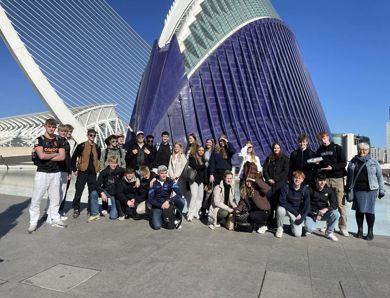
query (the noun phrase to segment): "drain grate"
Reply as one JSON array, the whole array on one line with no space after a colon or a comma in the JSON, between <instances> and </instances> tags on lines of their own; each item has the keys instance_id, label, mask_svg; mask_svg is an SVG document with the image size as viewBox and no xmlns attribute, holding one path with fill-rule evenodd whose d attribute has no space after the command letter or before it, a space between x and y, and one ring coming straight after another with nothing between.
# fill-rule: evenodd
<instances>
[{"instance_id":1,"label":"drain grate","mask_svg":"<svg viewBox=\"0 0 390 298\"><path fill-rule=\"evenodd\" d=\"M95 275L101 271L96 270L73 266L63 264L59 264L35 275L29 278L22 281L22 283L56 291L61 292L66 292L85 282L91 278Z\"/></svg>"}]
</instances>

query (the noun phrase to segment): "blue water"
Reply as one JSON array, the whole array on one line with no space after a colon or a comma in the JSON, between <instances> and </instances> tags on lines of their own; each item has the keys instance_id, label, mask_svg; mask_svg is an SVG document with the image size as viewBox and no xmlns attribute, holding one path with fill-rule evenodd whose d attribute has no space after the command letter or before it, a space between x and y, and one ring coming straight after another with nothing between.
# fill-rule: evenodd
<instances>
[{"instance_id":1,"label":"blue water","mask_svg":"<svg viewBox=\"0 0 390 298\"><path fill-rule=\"evenodd\" d=\"M28 170L24 169L11 169L7 172L5 169L0 169L0 194L12 195L30 197L32 192L34 173L35 175L35 170L31 169ZM380 200L378 198L376 205L376 219L374 231L375 235L383 235L390 236L390 187L386 185L386 196ZM348 215L348 230L355 233L357 229L355 219L355 213L349 206ZM72 200L74 193L74 184L75 178L74 176L71 185L69 189L67 199ZM87 191L85 191L82 200L85 203L87 199L86 197ZM365 233L367 229L365 225L364 229Z\"/></svg>"}]
</instances>

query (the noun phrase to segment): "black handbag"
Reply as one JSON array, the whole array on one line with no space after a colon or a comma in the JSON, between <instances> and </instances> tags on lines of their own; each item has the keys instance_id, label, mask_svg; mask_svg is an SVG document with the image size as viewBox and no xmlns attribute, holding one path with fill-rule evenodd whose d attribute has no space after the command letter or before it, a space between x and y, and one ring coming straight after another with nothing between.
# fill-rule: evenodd
<instances>
[{"instance_id":1,"label":"black handbag","mask_svg":"<svg viewBox=\"0 0 390 298\"><path fill-rule=\"evenodd\" d=\"M241 232L252 233L253 231L253 224L249 222L237 222L236 220L235 225L235 230Z\"/></svg>"},{"instance_id":2,"label":"black handbag","mask_svg":"<svg viewBox=\"0 0 390 298\"><path fill-rule=\"evenodd\" d=\"M191 183L194 182L195 179L197 174L197 171L189 166L189 163L187 162L181 175L181 177L185 179L187 181Z\"/></svg>"}]
</instances>

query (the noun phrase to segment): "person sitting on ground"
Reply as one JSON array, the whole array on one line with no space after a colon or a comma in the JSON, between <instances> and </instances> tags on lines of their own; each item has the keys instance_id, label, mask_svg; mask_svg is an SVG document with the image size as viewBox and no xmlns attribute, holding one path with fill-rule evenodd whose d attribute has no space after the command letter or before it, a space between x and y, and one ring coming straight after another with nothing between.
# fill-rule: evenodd
<instances>
[{"instance_id":1,"label":"person sitting on ground","mask_svg":"<svg viewBox=\"0 0 390 298\"><path fill-rule=\"evenodd\" d=\"M130 168L126 168L125 173L122 179L118 182L116 192L116 200L119 218L117 219L122 220L131 217L136 220L144 218L145 212L145 197L141 194L140 180L136 177L135 170Z\"/></svg>"},{"instance_id":2,"label":"person sitting on ground","mask_svg":"<svg viewBox=\"0 0 390 298\"><path fill-rule=\"evenodd\" d=\"M260 234L264 234L267 230L267 223L271 208L267 196L269 193L271 188L268 184L264 182L262 178L258 176L248 176L245 181L240 188L240 201L237 208L235 210L235 214L242 215L248 212L248 221L254 225L254 229Z\"/></svg>"},{"instance_id":3,"label":"person sitting on ground","mask_svg":"<svg viewBox=\"0 0 390 298\"><path fill-rule=\"evenodd\" d=\"M233 173L227 170L224 174L223 179L220 184L215 187L213 193L213 199L208 214L209 228L213 230L218 227L223 226L230 230L234 230L234 219L233 214L234 210L237 206L235 199L234 189L233 182Z\"/></svg>"},{"instance_id":4,"label":"person sitting on ground","mask_svg":"<svg viewBox=\"0 0 390 298\"><path fill-rule=\"evenodd\" d=\"M141 194L145 202L146 211L145 209L145 211L148 216L150 214L151 206L147 204L149 196L149 191L153 184L158 178L158 176L155 172L151 171L150 170L147 166L141 166L140 169L140 174L141 178L140 182L141 184L140 188Z\"/></svg>"},{"instance_id":5,"label":"person sitting on ground","mask_svg":"<svg viewBox=\"0 0 390 298\"><path fill-rule=\"evenodd\" d=\"M112 135L108 137L107 141L108 145L106 149L103 150L100 159L100 168L103 169L107 167L108 165L108 156L117 156L119 162L118 162L120 167L124 168L126 166L125 159L125 154L124 150L119 147L118 137L116 135Z\"/></svg>"},{"instance_id":6,"label":"person sitting on ground","mask_svg":"<svg viewBox=\"0 0 390 298\"><path fill-rule=\"evenodd\" d=\"M163 216L163 211L169 209L173 205L177 207L181 212L184 207L184 203L180 189L176 183L172 179L168 177L167 172L167 166L162 165L157 168L158 174L158 178L153 184L149 191L148 205L149 203L152 207L151 212L151 219L150 223L152 228L156 230L160 229L163 223L162 214ZM175 195L171 196L174 191Z\"/></svg>"},{"instance_id":7,"label":"person sitting on ground","mask_svg":"<svg viewBox=\"0 0 390 298\"><path fill-rule=\"evenodd\" d=\"M315 185L309 189L310 197L310 211L306 217L305 224L306 234L310 234L315 230L317 221L327 221L326 235L330 240L334 241L338 241L338 238L334 234L334 229L338 222L339 216L337 200L334 190L326 185L326 175L322 173L318 173L315 181Z\"/></svg>"},{"instance_id":8,"label":"person sitting on ground","mask_svg":"<svg viewBox=\"0 0 390 298\"><path fill-rule=\"evenodd\" d=\"M110 156L108 159L108 166L103 170L99 174L96 185L96 189L92 192L90 197L91 207L91 213L88 219L88 223L94 221L100 218L99 207L99 198L101 198L102 203L104 202L108 204L109 208L110 219L114 220L118 218L118 214L115 200L116 190L117 184L122 178L124 174L124 169L118 166L118 158L115 156Z\"/></svg>"},{"instance_id":9,"label":"person sitting on ground","mask_svg":"<svg viewBox=\"0 0 390 298\"><path fill-rule=\"evenodd\" d=\"M283 187L281 191L279 205L277 209L277 230L275 235L277 238L281 238L283 234L283 226L284 216L288 216L290 220L292 234L296 237L300 237L302 235L302 231L303 223L307 215L310 210L310 195L308 189L303 184L305 177L304 173L299 170L293 173L293 180L291 184L287 184Z\"/></svg>"}]
</instances>

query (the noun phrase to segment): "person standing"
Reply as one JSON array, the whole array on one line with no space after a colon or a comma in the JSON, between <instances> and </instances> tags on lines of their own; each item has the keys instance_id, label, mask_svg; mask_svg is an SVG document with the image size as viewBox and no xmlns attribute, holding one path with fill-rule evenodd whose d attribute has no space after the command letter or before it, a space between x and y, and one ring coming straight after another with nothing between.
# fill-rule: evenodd
<instances>
[{"instance_id":1,"label":"person standing","mask_svg":"<svg viewBox=\"0 0 390 298\"><path fill-rule=\"evenodd\" d=\"M157 170L157 168L161 165L167 166L168 168L170 159L172 152L172 146L169 142L169 134L167 131L163 131L161 135L161 142L156 144L154 147L154 155L153 168Z\"/></svg>"},{"instance_id":2,"label":"person standing","mask_svg":"<svg viewBox=\"0 0 390 298\"><path fill-rule=\"evenodd\" d=\"M190 184L191 198L188 209L187 219L190 223L194 218L199 219L200 218L199 213L202 204L204 192L204 187L207 183L207 176L206 161L204 157L205 150L203 146L199 146L197 150L196 156L190 155L189 160L189 166L196 171L196 175L194 181Z\"/></svg>"},{"instance_id":3,"label":"person standing","mask_svg":"<svg viewBox=\"0 0 390 298\"><path fill-rule=\"evenodd\" d=\"M246 145L242 148L240 153L239 154L239 155L242 159L239 171L240 185L244 182L246 181L246 179L244 171L244 166L247 162L255 164L257 168L257 172L262 172L262 166L261 166L259 157L257 156L253 146L253 143L251 141L247 141Z\"/></svg>"},{"instance_id":4,"label":"person standing","mask_svg":"<svg viewBox=\"0 0 390 298\"><path fill-rule=\"evenodd\" d=\"M285 186L288 180L289 166L289 162L288 158L284 155L280 144L274 143L272 146L272 152L266 159L263 168L263 173L264 179L271 187L272 194L270 198L270 202L271 208L268 224L269 228L276 228L276 211L279 201L280 193L281 189Z\"/></svg>"},{"instance_id":5,"label":"person standing","mask_svg":"<svg viewBox=\"0 0 390 298\"><path fill-rule=\"evenodd\" d=\"M86 184L88 185L88 211L90 211L90 197L92 192L95 188L96 184L96 176L100 169L100 162L101 150L99 146L94 142L97 132L93 129L88 129L87 134L87 141L80 144L76 147L71 159L72 165L72 169L74 173L77 177L75 185L75 193L73 201L73 218L79 217L80 213L80 200Z\"/></svg>"},{"instance_id":6,"label":"person standing","mask_svg":"<svg viewBox=\"0 0 390 298\"><path fill-rule=\"evenodd\" d=\"M322 161L317 163L318 170L325 174L327 178L327 185L335 189L338 202L338 208L340 215L338 226L339 225L340 234L348 238L349 235L347 224L347 213L346 204L344 196L344 177L347 173L345 168L347 164L344 151L342 147L330 141L330 138L327 132L320 132L318 135L318 139L321 144L316 153L317 157L322 157Z\"/></svg>"},{"instance_id":7,"label":"person standing","mask_svg":"<svg viewBox=\"0 0 390 298\"><path fill-rule=\"evenodd\" d=\"M223 179L224 175L226 171L232 171L232 164L231 160L233 156L236 151L234 147L230 144L226 135L222 134L219 139L219 141L215 148L214 152L211 155L209 163L210 180L216 187Z\"/></svg>"},{"instance_id":8,"label":"person standing","mask_svg":"<svg viewBox=\"0 0 390 298\"><path fill-rule=\"evenodd\" d=\"M292 173L297 170L303 171L305 175L304 185L308 185L313 186L315 182L314 180L315 176L315 167L313 163L309 163L308 160L316 156L315 152L311 150L308 146L309 145L309 141L308 137L304 134L298 136L298 147L295 151L291 152L289 162L290 160L289 169L289 180L292 180Z\"/></svg>"},{"instance_id":9,"label":"person standing","mask_svg":"<svg viewBox=\"0 0 390 298\"><path fill-rule=\"evenodd\" d=\"M366 219L368 230L365 240L373 240L374 236L373 231L375 219L375 205L377 197L381 198L385 196L384 180L383 177L382 170L378 162L369 155L369 145L366 143L360 143L358 146L358 154L351 161L348 166L347 183L346 188L347 192L353 190L353 202L352 209L355 210L355 216L358 228L356 236L358 238L363 238L363 226L364 216Z\"/></svg>"},{"instance_id":10,"label":"person standing","mask_svg":"<svg viewBox=\"0 0 390 298\"><path fill-rule=\"evenodd\" d=\"M136 141L130 145L125 157L126 165L127 168L131 168L135 170L139 170L140 166L146 165L150 168L152 164L153 160L153 146L145 143L144 132L139 130L136 134Z\"/></svg>"},{"instance_id":11,"label":"person standing","mask_svg":"<svg viewBox=\"0 0 390 298\"><path fill-rule=\"evenodd\" d=\"M185 179L181 177L182 174L185 166L187 162L187 159L184 153L182 152L183 148L181 143L176 142L174 145L172 154L170 158L168 169L168 175L179 187L182 195L185 195L187 192L186 183Z\"/></svg>"},{"instance_id":12,"label":"person standing","mask_svg":"<svg viewBox=\"0 0 390 298\"><path fill-rule=\"evenodd\" d=\"M69 133L69 129L68 125L60 125L58 128L59 135L63 143L65 152L65 159L59 162L59 167L61 175L60 190L60 202L59 213L61 217L61 220L67 220L67 217L63 214L66 197L66 195L72 175L72 171L70 151L71 149L70 145L68 141ZM71 138L71 133L70 136Z\"/></svg>"},{"instance_id":13,"label":"person standing","mask_svg":"<svg viewBox=\"0 0 390 298\"><path fill-rule=\"evenodd\" d=\"M30 219L30 224L28 228L28 233L34 232L37 228L40 212L40 203L45 193L47 192L50 201L48 211L47 223L54 227L63 228L67 226L61 221L59 212L60 198L60 170L58 162L65 160L65 151L63 143L59 137L54 134L57 126L57 121L51 118L46 120L44 125L45 133L36 139L34 144L35 160L34 162L37 166L37 170L34 179L34 184L31 202L29 209Z\"/></svg>"},{"instance_id":14,"label":"person standing","mask_svg":"<svg viewBox=\"0 0 390 298\"><path fill-rule=\"evenodd\" d=\"M103 150L101 155L100 162L100 167L101 169L105 169L108 165L108 157L112 156L116 156L118 159L118 163L119 167L124 168L125 168L126 164L125 159L125 154L124 150L119 147L118 137L115 135L110 135L108 139L108 144L107 148Z\"/></svg>"}]
</instances>

